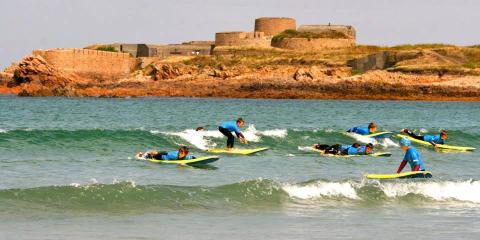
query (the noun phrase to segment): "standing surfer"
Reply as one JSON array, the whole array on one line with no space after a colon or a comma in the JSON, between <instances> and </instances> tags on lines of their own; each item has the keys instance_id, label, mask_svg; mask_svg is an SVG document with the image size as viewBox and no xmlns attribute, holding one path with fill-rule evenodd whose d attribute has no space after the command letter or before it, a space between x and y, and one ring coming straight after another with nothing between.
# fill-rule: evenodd
<instances>
[{"instance_id":1,"label":"standing surfer","mask_svg":"<svg viewBox=\"0 0 480 240\"><path fill-rule=\"evenodd\" d=\"M404 157L398 168L397 173L400 173L404 168L407 163L408 162L411 168L411 171L425 171L425 168L419 152L412 145L411 147L411 142L410 140L406 138L402 138L399 143L400 143L401 148L406 152Z\"/></svg>"},{"instance_id":2,"label":"standing surfer","mask_svg":"<svg viewBox=\"0 0 480 240\"><path fill-rule=\"evenodd\" d=\"M233 132L235 133L241 143L245 144L249 143L248 142L245 138L240 129L244 127L244 120L241 118L239 118L235 121L227 121L222 123L218 128L221 133L227 137L227 149L233 149L234 145L234 139L235 139L232 133Z\"/></svg>"}]
</instances>

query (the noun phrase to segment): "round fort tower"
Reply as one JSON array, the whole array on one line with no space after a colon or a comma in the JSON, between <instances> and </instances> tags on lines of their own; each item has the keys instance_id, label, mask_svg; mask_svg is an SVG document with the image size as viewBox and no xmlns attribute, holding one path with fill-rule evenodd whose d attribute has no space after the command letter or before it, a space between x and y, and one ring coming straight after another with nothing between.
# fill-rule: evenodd
<instances>
[{"instance_id":1,"label":"round fort tower","mask_svg":"<svg viewBox=\"0 0 480 240\"><path fill-rule=\"evenodd\" d=\"M255 32L264 32L266 36L273 36L278 34L288 29L296 29L296 23L295 19L282 17L281 18L273 17L263 17L255 20Z\"/></svg>"}]
</instances>

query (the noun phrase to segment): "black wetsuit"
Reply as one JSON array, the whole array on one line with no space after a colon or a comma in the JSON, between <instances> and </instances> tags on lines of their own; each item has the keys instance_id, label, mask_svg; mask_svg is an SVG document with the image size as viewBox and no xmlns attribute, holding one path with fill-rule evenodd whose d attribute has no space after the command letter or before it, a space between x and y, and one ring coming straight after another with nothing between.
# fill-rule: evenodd
<instances>
[{"instance_id":1,"label":"black wetsuit","mask_svg":"<svg viewBox=\"0 0 480 240\"><path fill-rule=\"evenodd\" d=\"M319 144L314 148L321 150L323 150L325 154L343 155L347 155L348 153L348 149L342 149L342 145L338 144L330 145L323 144Z\"/></svg>"},{"instance_id":2,"label":"black wetsuit","mask_svg":"<svg viewBox=\"0 0 480 240\"><path fill-rule=\"evenodd\" d=\"M405 133L406 133L411 137L418 140L425 141L424 138L424 136L417 135L410 131L406 131Z\"/></svg>"},{"instance_id":3,"label":"black wetsuit","mask_svg":"<svg viewBox=\"0 0 480 240\"><path fill-rule=\"evenodd\" d=\"M234 146L234 140L235 138L231 132L227 129L220 126L219 128L218 128L221 133L227 137L227 148L233 148ZM238 138L238 133L237 136Z\"/></svg>"},{"instance_id":4,"label":"black wetsuit","mask_svg":"<svg viewBox=\"0 0 480 240\"><path fill-rule=\"evenodd\" d=\"M163 160L163 156L167 155L168 153L164 151L163 152L159 152L156 154L148 153L146 156L146 158L154 159L159 160Z\"/></svg>"}]
</instances>

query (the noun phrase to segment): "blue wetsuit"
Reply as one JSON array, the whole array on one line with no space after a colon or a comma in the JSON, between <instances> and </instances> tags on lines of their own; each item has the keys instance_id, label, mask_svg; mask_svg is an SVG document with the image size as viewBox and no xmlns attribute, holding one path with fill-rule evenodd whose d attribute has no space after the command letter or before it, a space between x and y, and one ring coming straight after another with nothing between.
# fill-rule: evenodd
<instances>
[{"instance_id":1,"label":"blue wetsuit","mask_svg":"<svg viewBox=\"0 0 480 240\"><path fill-rule=\"evenodd\" d=\"M432 144L432 145L439 144L445 144L445 141L442 139L441 139L440 135L424 135L423 138L423 140L428 142Z\"/></svg>"},{"instance_id":2,"label":"blue wetsuit","mask_svg":"<svg viewBox=\"0 0 480 240\"><path fill-rule=\"evenodd\" d=\"M234 133L238 136L236 137L243 137L243 136L240 129L237 125L237 122L235 121L225 121L227 122L223 122L218 128L221 133L227 137L227 148L233 148L234 146L234 137L231 132L236 132Z\"/></svg>"},{"instance_id":3,"label":"blue wetsuit","mask_svg":"<svg viewBox=\"0 0 480 240\"><path fill-rule=\"evenodd\" d=\"M161 160L190 160L195 158L192 155L188 154L183 158L182 159L178 159L179 151L171 151L161 156Z\"/></svg>"},{"instance_id":4,"label":"blue wetsuit","mask_svg":"<svg viewBox=\"0 0 480 240\"><path fill-rule=\"evenodd\" d=\"M419 166L419 170L421 171L425 171L425 168L419 152L412 146L410 146L408 150L406 152L403 160L408 162L412 170L413 171L417 165Z\"/></svg>"},{"instance_id":5,"label":"blue wetsuit","mask_svg":"<svg viewBox=\"0 0 480 240\"><path fill-rule=\"evenodd\" d=\"M358 127L354 127L347 130L347 132L358 133L356 134L365 135L371 134L370 133L368 126L356 126Z\"/></svg>"},{"instance_id":6,"label":"blue wetsuit","mask_svg":"<svg viewBox=\"0 0 480 240\"><path fill-rule=\"evenodd\" d=\"M366 151L366 147L364 146L358 148L350 147L348 150L348 155L367 155ZM374 153L373 150L370 154Z\"/></svg>"},{"instance_id":7,"label":"blue wetsuit","mask_svg":"<svg viewBox=\"0 0 480 240\"><path fill-rule=\"evenodd\" d=\"M221 127L225 129L226 129L231 132L235 132L235 134L239 135L241 131L238 127L236 121L225 121L227 122L223 122L220 126Z\"/></svg>"}]
</instances>

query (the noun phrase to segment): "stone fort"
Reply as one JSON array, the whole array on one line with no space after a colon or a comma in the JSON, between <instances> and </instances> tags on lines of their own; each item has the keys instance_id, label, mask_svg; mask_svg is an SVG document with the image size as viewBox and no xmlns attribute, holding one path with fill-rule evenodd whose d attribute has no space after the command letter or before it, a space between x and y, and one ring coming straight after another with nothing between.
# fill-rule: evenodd
<instances>
[{"instance_id":1,"label":"stone fort","mask_svg":"<svg viewBox=\"0 0 480 240\"><path fill-rule=\"evenodd\" d=\"M182 56L209 55L213 54L216 47L239 47L268 48L273 47L296 50L318 50L355 47L356 31L352 26L334 25L301 25L297 30L296 19L281 17L263 17L255 20L253 32L232 31L228 32L219 32L215 34L215 41L194 41L178 44L160 45L116 43L102 46L109 46L118 52L113 52L90 49L61 49L39 50L34 51L33 55L40 55L48 63L63 71L101 80L116 79L126 77L136 68L143 67L158 58L166 58L172 56ZM306 32L319 34L333 32L339 33L341 37L331 38L327 37L315 38L286 38L272 44L272 38L286 30L295 30L299 32Z\"/></svg>"},{"instance_id":2,"label":"stone fort","mask_svg":"<svg viewBox=\"0 0 480 240\"><path fill-rule=\"evenodd\" d=\"M227 46L240 47L273 47L296 50L318 50L354 47L356 39L356 31L352 26L342 25L301 25L297 30L296 19L281 17L264 17L256 19L253 32L218 32L215 36L215 47ZM285 38L276 43L272 42L272 38L286 30L295 30L301 33L312 33L321 36L325 35L325 37L311 38ZM336 33L334 37L329 37L332 32Z\"/></svg>"}]
</instances>

